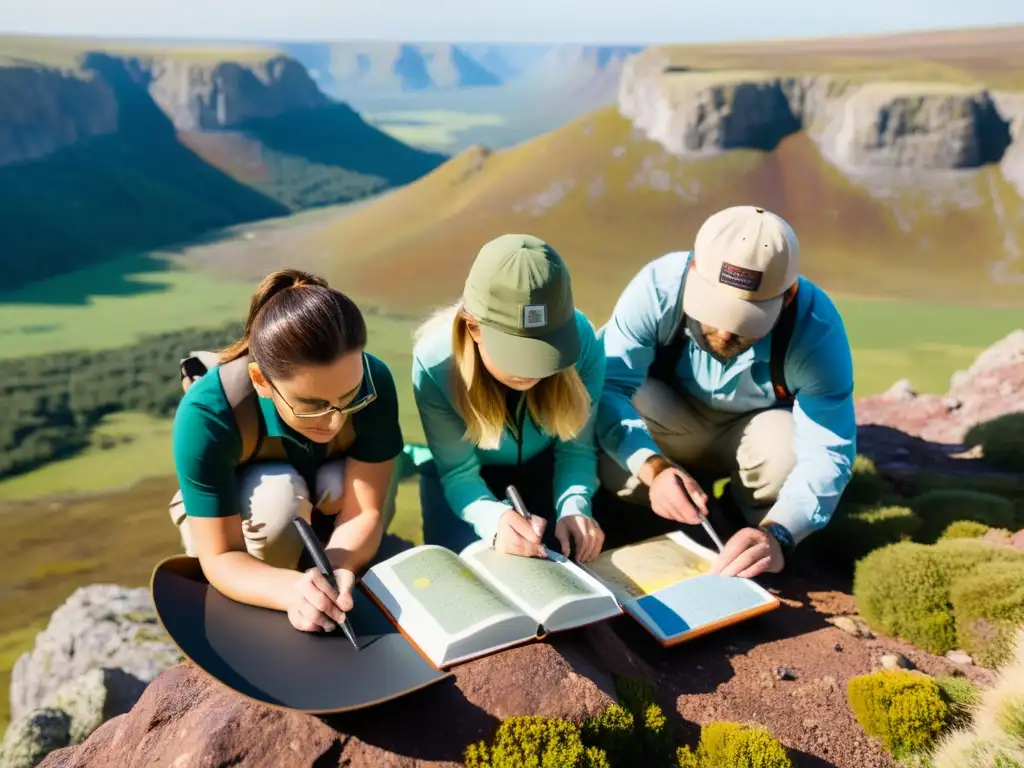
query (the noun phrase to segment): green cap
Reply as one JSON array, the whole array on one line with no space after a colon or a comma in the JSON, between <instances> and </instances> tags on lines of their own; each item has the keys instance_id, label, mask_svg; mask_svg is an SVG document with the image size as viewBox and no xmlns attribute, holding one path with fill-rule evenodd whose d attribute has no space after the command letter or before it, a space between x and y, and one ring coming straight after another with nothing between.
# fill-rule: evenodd
<instances>
[{"instance_id":1,"label":"green cap","mask_svg":"<svg viewBox=\"0 0 1024 768\"><path fill-rule=\"evenodd\" d=\"M569 272L558 253L545 242L533 236L509 234L491 240L479 252L466 280L463 297L464 308L479 321L484 344L495 365L510 375L526 378L545 378L574 365L579 357L579 340Z\"/></svg>"}]
</instances>

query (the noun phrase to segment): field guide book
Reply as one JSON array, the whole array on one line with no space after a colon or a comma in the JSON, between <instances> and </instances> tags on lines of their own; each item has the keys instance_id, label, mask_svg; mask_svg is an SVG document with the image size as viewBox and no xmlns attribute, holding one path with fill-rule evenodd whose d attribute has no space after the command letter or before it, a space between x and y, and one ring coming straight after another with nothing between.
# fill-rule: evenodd
<instances>
[{"instance_id":1,"label":"field guide book","mask_svg":"<svg viewBox=\"0 0 1024 768\"><path fill-rule=\"evenodd\" d=\"M362 586L413 644L439 669L564 630L585 626L624 613L612 592L591 575L559 553L547 549L548 559L501 554L481 539L458 553L436 545L420 545L370 567L361 580Z\"/></svg>"},{"instance_id":2,"label":"field guide book","mask_svg":"<svg viewBox=\"0 0 1024 768\"><path fill-rule=\"evenodd\" d=\"M361 578L361 586L381 607L396 626L439 670L553 633L602 621L625 613L631 616L666 647L776 609L781 602L752 580L709 573L716 554L679 531L607 551L582 566L549 549L547 559L501 554L479 540L458 553L436 545L416 546L371 567Z\"/></svg>"},{"instance_id":3,"label":"field guide book","mask_svg":"<svg viewBox=\"0 0 1024 768\"><path fill-rule=\"evenodd\" d=\"M582 567L611 590L622 607L664 646L671 646L779 608L780 601L753 580L710 573L717 553L697 543L682 531L678 530L632 544L605 551Z\"/></svg>"}]
</instances>

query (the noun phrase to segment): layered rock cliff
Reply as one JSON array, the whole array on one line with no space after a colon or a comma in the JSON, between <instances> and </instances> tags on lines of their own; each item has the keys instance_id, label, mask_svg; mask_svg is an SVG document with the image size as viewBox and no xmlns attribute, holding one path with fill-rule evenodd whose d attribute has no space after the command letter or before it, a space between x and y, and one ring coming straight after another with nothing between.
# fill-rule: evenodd
<instances>
[{"instance_id":1,"label":"layered rock cliff","mask_svg":"<svg viewBox=\"0 0 1024 768\"><path fill-rule=\"evenodd\" d=\"M66 72L58 69L26 66L0 67L0 165L39 158L88 138L116 131L118 124L118 103L110 86L95 74Z\"/></svg>"},{"instance_id":2,"label":"layered rock cliff","mask_svg":"<svg viewBox=\"0 0 1024 768\"><path fill-rule=\"evenodd\" d=\"M117 132L122 126L125 83L142 87L178 131L222 129L255 118L276 117L292 110L325 107L333 102L320 90L301 63L282 55L242 62L194 60L170 57L124 57L101 53L83 53L74 72L32 65L0 68L0 165L37 159L94 136Z\"/></svg>"},{"instance_id":3,"label":"layered rock cliff","mask_svg":"<svg viewBox=\"0 0 1024 768\"><path fill-rule=\"evenodd\" d=\"M705 156L736 148L772 149L785 136L803 129L817 142L824 156L847 172L905 169L936 170L972 168L1004 160L1024 116L1024 94L993 94L982 88L926 82L855 82L848 78L819 74L791 76L739 71L699 71L673 67L664 51L649 49L627 61L619 87L619 110L649 137L679 156ZM1012 164L1019 174L1020 162Z\"/></svg>"}]
</instances>

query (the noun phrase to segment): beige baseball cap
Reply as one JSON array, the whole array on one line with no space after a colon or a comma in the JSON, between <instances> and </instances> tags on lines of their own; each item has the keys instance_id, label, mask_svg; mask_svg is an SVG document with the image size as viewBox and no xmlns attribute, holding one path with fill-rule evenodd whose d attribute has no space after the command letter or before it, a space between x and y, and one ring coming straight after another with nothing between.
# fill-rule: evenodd
<instances>
[{"instance_id":1,"label":"beige baseball cap","mask_svg":"<svg viewBox=\"0 0 1024 768\"><path fill-rule=\"evenodd\" d=\"M782 309L785 293L798 281L799 244L791 227L780 217L758 206L734 206L715 213L702 224L695 239L692 264L686 277L682 306L686 315L704 324L745 337L762 337L772 329Z\"/></svg>"}]
</instances>

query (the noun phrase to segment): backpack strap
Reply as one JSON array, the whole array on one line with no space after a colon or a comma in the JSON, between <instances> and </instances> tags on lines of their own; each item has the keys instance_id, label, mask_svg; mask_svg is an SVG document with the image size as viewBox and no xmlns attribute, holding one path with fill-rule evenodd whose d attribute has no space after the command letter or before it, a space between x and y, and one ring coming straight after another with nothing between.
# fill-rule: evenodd
<instances>
[{"instance_id":1,"label":"backpack strap","mask_svg":"<svg viewBox=\"0 0 1024 768\"><path fill-rule=\"evenodd\" d=\"M262 435L261 423L257 395L248 373L249 356L245 355L229 362L221 364L217 367L223 389L230 405L241 436L242 450L239 464L244 463L255 455L260 446Z\"/></svg>"},{"instance_id":2,"label":"backpack strap","mask_svg":"<svg viewBox=\"0 0 1024 768\"><path fill-rule=\"evenodd\" d=\"M679 361L689 341L685 331L686 316L682 306L685 286L685 276L680 285L678 302L679 314L666 344L658 344L655 348L655 356L649 368L649 376L657 379L675 389L677 385L675 372ZM684 274L688 274L689 268L692 264L692 254L687 259L687 267Z\"/></svg>"},{"instance_id":3,"label":"backpack strap","mask_svg":"<svg viewBox=\"0 0 1024 768\"><path fill-rule=\"evenodd\" d=\"M786 293L783 307L778 321L772 331L770 358L770 370L773 387L777 400L784 402L789 402L793 400L794 396L787 386L784 373L785 358L795 326L797 305L796 298L799 280Z\"/></svg>"},{"instance_id":4,"label":"backpack strap","mask_svg":"<svg viewBox=\"0 0 1024 768\"><path fill-rule=\"evenodd\" d=\"M182 358L179 363L179 370L183 392L187 393L192 384L220 362L216 353L205 351L191 351L188 357Z\"/></svg>"}]
</instances>

